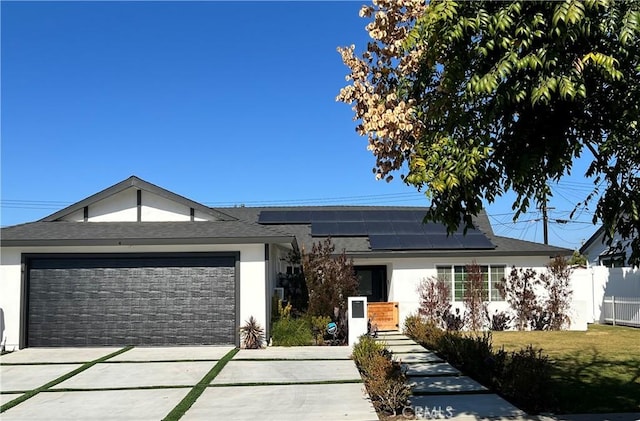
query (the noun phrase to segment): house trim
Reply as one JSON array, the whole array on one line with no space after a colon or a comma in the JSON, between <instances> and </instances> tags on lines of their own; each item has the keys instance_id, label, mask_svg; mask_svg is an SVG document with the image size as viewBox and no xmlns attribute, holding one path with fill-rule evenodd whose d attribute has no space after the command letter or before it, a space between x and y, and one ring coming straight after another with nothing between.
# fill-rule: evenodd
<instances>
[{"instance_id":1,"label":"house trim","mask_svg":"<svg viewBox=\"0 0 640 421\"><path fill-rule=\"evenodd\" d=\"M184 205L189 208L192 208L202 213L209 215L217 220L228 221L234 221L238 219L219 211L206 206L182 196L145 181L135 176L132 176L127 179L80 201L72 205L50 215L38 221L41 222L52 222L101 200L108 198L129 188L134 187L138 189L138 195L143 190L161 197Z\"/></svg>"},{"instance_id":2,"label":"house trim","mask_svg":"<svg viewBox=\"0 0 640 421\"><path fill-rule=\"evenodd\" d=\"M550 254L550 250L530 251L502 251L493 249L491 250L468 250L416 251L405 252L399 251L377 252L369 252L365 253L359 252L345 252L346 256L350 258L407 258L426 257L430 258L451 257L469 257L473 258L478 257L499 257L520 256L553 257L558 254Z\"/></svg>"},{"instance_id":3,"label":"house trim","mask_svg":"<svg viewBox=\"0 0 640 421\"><path fill-rule=\"evenodd\" d=\"M221 244L273 243L283 243L292 244L296 249L295 237L281 236L283 237L230 237L226 238L216 237L190 238L143 238L121 239L57 239L45 240L39 239L3 240L2 243L3 247L36 247L59 246L102 246L147 245L164 245Z\"/></svg>"}]
</instances>

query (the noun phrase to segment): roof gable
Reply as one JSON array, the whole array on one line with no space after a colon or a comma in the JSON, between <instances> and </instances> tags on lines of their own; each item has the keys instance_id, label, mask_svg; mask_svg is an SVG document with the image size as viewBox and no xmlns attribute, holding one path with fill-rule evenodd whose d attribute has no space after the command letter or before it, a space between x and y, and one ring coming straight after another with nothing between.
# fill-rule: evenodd
<instances>
[{"instance_id":1,"label":"roof gable","mask_svg":"<svg viewBox=\"0 0 640 421\"><path fill-rule=\"evenodd\" d=\"M140 221L217 221L232 221L236 218L169 191L139 178L134 175L127 179L48 216L40 220L40 222L67 221L109 222Z\"/></svg>"}]
</instances>

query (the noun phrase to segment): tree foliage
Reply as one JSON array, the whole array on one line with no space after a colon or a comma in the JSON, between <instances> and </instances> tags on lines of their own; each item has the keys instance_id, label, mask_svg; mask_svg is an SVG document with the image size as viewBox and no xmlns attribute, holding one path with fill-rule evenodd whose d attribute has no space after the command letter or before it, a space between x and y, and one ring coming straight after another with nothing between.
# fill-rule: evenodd
<instances>
[{"instance_id":1,"label":"tree foliage","mask_svg":"<svg viewBox=\"0 0 640 421\"><path fill-rule=\"evenodd\" d=\"M468 228L485 201L490 203L510 189L517 195L513 205L516 218L531 206L543 204L552 193L549 184L570 173L575 160L584 155L592 159L585 175L594 179L594 189L576 208L597 200L593 222L603 222L610 245L616 230L625 241L631 241L633 263L640 264L640 149L638 120L640 115L640 2L607 0L513 1L374 0L373 5L362 7L360 16L372 19L366 27L372 40L359 56L353 46L338 49L350 71L348 85L341 90L337 100L354 105L358 133L368 137L369 148L376 157L375 175L390 181L393 172L401 170L403 181L425 191L432 204L426 218L446 223L451 232L462 223Z\"/></svg>"},{"instance_id":2,"label":"tree foliage","mask_svg":"<svg viewBox=\"0 0 640 421\"><path fill-rule=\"evenodd\" d=\"M536 289L540 284L536 271L530 268L524 269L513 266L508 276L502 279L497 286L501 295L509 305L514 313L514 321L518 330L524 330L531 324L533 319L540 313L541 306L536 295Z\"/></svg>"},{"instance_id":3,"label":"tree foliage","mask_svg":"<svg viewBox=\"0 0 640 421\"><path fill-rule=\"evenodd\" d=\"M543 305L543 310L548 316L549 323L548 330L560 330L570 325L570 319L569 314L573 292L570 287L570 281L572 270L567 260L561 256L556 256L547 266L546 273L540 274L540 281L547 295Z\"/></svg>"},{"instance_id":4,"label":"tree foliage","mask_svg":"<svg viewBox=\"0 0 640 421\"><path fill-rule=\"evenodd\" d=\"M467 276L464 283L463 301L466 309L465 319L469 329L473 331L478 331L482 329L485 317L488 312L488 292L485 286L485 280L480 266L475 261L466 266Z\"/></svg>"},{"instance_id":5,"label":"tree foliage","mask_svg":"<svg viewBox=\"0 0 640 421\"><path fill-rule=\"evenodd\" d=\"M451 305L451 290L450 283L444 279L433 277L429 277L421 280L417 288L417 292L419 296L420 300L419 314L424 317L426 321L431 323L443 329L446 329L446 319L450 313Z\"/></svg>"},{"instance_id":6,"label":"tree foliage","mask_svg":"<svg viewBox=\"0 0 640 421\"><path fill-rule=\"evenodd\" d=\"M309 296L308 313L312 316L327 316L341 324L347 310L348 296L357 296L359 283L353 267L352 261L347 258L344 252L336 256L334 255L335 247L329 238L314 244L310 253L303 253L302 260L304 275Z\"/></svg>"}]
</instances>

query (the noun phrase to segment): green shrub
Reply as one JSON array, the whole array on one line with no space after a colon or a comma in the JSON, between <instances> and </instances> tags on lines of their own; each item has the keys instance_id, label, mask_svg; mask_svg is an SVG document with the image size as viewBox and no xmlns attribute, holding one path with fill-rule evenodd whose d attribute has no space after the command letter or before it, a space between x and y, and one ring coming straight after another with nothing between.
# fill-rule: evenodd
<instances>
[{"instance_id":1,"label":"green shrub","mask_svg":"<svg viewBox=\"0 0 640 421\"><path fill-rule=\"evenodd\" d=\"M271 333L273 340L273 344L277 346L302 346L311 345L313 342L313 337L312 332L307 320L303 318L285 318L273 323Z\"/></svg>"},{"instance_id":2,"label":"green shrub","mask_svg":"<svg viewBox=\"0 0 640 421\"><path fill-rule=\"evenodd\" d=\"M381 343L366 335L359 336L359 341L354 345L352 353L352 358L360 370L363 374L369 371L369 366L368 365L375 356L384 354L385 348Z\"/></svg>"},{"instance_id":3,"label":"green shrub","mask_svg":"<svg viewBox=\"0 0 640 421\"><path fill-rule=\"evenodd\" d=\"M503 331L508 330L512 320L512 317L507 313L503 311L497 311L497 309L491 317L487 313L487 318L489 322L491 331Z\"/></svg>"},{"instance_id":4,"label":"green shrub","mask_svg":"<svg viewBox=\"0 0 640 421\"><path fill-rule=\"evenodd\" d=\"M317 344L324 345L324 338L326 331L327 325L331 322L331 318L327 316L309 316L309 323L311 327L313 335L315 339Z\"/></svg>"},{"instance_id":5,"label":"green shrub","mask_svg":"<svg viewBox=\"0 0 640 421\"><path fill-rule=\"evenodd\" d=\"M420 315L413 314L408 316L405 320L403 333L411 338L418 343L432 350L437 350L441 339L445 332L441 329L432 321L427 321Z\"/></svg>"},{"instance_id":6,"label":"green shrub","mask_svg":"<svg viewBox=\"0 0 640 421\"><path fill-rule=\"evenodd\" d=\"M363 376L368 393L375 408L379 411L392 413L396 415L406 405L412 389L406 383L406 373L399 362L393 360L391 355L382 344L367 335L359 337L359 342L354 346L352 357Z\"/></svg>"},{"instance_id":7,"label":"green shrub","mask_svg":"<svg viewBox=\"0 0 640 421\"><path fill-rule=\"evenodd\" d=\"M516 352L508 353L503 350L493 351L491 331L480 334L464 334L453 331L444 332L432 323L426 322L420 315L409 315L405 321L404 333L422 345L433 350L465 374L501 394L526 411L534 413L551 408L553 403L550 393L551 367L548 357L539 350L529 346ZM367 353L362 351L363 359L374 352Z\"/></svg>"},{"instance_id":8,"label":"green shrub","mask_svg":"<svg viewBox=\"0 0 640 421\"><path fill-rule=\"evenodd\" d=\"M505 363L495 386L502 394L516 404L529 412L536 413L551 407L553 398L550 392L551 366L548 356L544 355L540 349L536 349L530 345L525 348L509 354L505 359Z\"/></svg>"},{"instance_id":9,"label":"green shrub","mask_svg":"<svg viewBox=\"0 0 640 421\"><path fill-rule=\"evenodd\" d=\"M494 384L495 375L503 370L499 365L502 364L502 360L495 355L492 348L492 341L490 332L483 333L482 335L465 335L453 332L448 332L441 338L438 350L443 357L451 364L455 366L466 374L472 377L481 383L490 386Z\"/></svg>"},{"instance_id":10,"label":"green shrub","mask_svg":"<svg viewBox=\"0 0 640 421\"><path fill-rule=\"evenodd\" d=\"M388 353L374 354L367 364L369 370L364 374L366 387L372 402L374 406L378 411L390 413L395 415L407 405L407 401L411 393L411 387L406 384L406 371L398 361L393 361Z\"/></svg>"},{"instance_id":11,"label":"green shrub","mask_svg":"<svg viewBox=\"0 0 640 421\"><path fill-rule=\"evenodd\" d=\"M497 391L515 404L528 412L536 413L551 407L552 399L550 394L551 366L548 357L539 350L529 346L516 352L508 353L502 349L494 351L492 345L492 336L490 332L477 336L449 332L442 337L438 351L447 361L463 372L484 385Z\"/></svg>"}]
</instances>

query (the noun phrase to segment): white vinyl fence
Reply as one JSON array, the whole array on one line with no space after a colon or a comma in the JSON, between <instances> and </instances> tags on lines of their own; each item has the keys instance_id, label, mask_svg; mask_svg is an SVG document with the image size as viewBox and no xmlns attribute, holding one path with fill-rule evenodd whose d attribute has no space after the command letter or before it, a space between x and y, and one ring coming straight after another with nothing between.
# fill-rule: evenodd
<instances>
[{"instance_id":1,"label":"white vinyl fence","mask_svg":"<svg viewBox=\"0 0 640 421\"><path fill-rule=\"evenodd\" d=\"M602 309L605 323L611 323L614 325L623 325L640 327L640 298L608 296L605 295Z\"/></svg>"}]
</instances>

